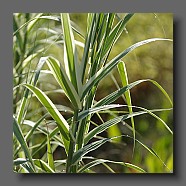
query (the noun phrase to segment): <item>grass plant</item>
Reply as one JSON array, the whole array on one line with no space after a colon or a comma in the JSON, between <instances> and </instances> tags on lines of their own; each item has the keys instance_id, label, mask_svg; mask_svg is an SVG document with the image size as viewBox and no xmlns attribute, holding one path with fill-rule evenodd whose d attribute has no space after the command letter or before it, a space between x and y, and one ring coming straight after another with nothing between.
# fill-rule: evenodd
<instances>
[{"instance_id":1,"label":"grass plant","mask_svg":"<svg viewBox=\"0 0 186 186\"><path fill-rule=\"evenodd\" d=\"M135 117L143 115L149 115L167 130L168 135L173 135L172 127L159 117L158 112L171 112L173 105L172 101L165 89L156 81L152 79L142 79L129 83L128 74L133 72L128 72L124 60L126 55L138 48L153 43L170 45L171 39L163 38L152 38L143 40L131 45L114 57L110 57L111 52L132 19L137 15L129 13L122 17L118 14L114 13L87 13L86 33L83 33L75 22L71 20L70 14L66 13L54 14L24 14L18 13L13 15L14 32L13 33L13 48L14 62L13 73L14 77L13 102L14 106L13 123L13 168L15 172L22 173L90 173L94 172L94 166L103 165L108 171L115 172L112 168L111 164L125 167L125 169L131 169L135 172L142 173L148 172L145 167L141 167L132 163L99 158L95 156L90 156L89 153L95 151L107 143L123 143L123 140L115 140L123 137L133 140L133 155L135 155L136 145L140 145L150 154L155 157L168 172L172 172L157 153L148 145L138 139L136 135L136 124ZM145 83L150 83L162 92L162 96L170 102L170 108L150 109L132 105L132 101L130 91L132 88ZM105 81L105 78L112 74L114 69L118 69L119 76L122 86L108 95L99 100L95 99L100 82ZM50 93L42 89L40 81L44 77L49 76L55 83L58 88L50 90L52 94L58 93L62 94L68 100L69 106L55 104L50 97ZM46 109L39 114L33 115L30 119L28 116L33 110L30 109L32 104L39 105L36 110L40 107ZM117 124L129 121L132 123L126 125L131 134L125 134L117 128ZM54 151L59 147L64 150L62 159L54 159ZM61 47L60 57L54 53L48 53L52 46L57 48ZM119 97L124 97L125 101L122 105L114 103ZM95 124L92 118L95 114L102 122L101 124ZM106 136L101 134L109 130L110 135ZM103 114L110 117L107 121L103 118ZM125 113L116 114L123 109L125 109ZM43 137L37 138L38 134ZM48 83L48 87L53 86ZM117 129L119 133L114 133Z\"/></svg>"}]
</instances>

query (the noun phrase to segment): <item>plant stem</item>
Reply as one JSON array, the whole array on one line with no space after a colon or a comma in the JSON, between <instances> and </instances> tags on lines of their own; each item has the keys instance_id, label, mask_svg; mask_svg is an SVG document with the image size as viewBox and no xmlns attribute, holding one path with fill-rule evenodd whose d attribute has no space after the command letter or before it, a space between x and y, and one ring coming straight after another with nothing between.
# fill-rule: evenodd
<instances>
[{"instance_id":1,"label":"plant stem","mask_svg":"<svg viewBox=\"0 0 186 186\"><path fill-rule=\"evenodd\" d=\"M87 133L89 129L90 121L89 123L91 116L90 114L89 116L88 116L81 121L80 122L80 123L77 135L77 144L78 150L82 148L84 143L84 137L85 133ZM97 87L95 85L90 92L89 96L88 96L86 101L85 110L87 110L91 108L92 106L92 105L94 98Z\"/></svg>"},{"instance_id":2,"label":"plant stem","mask_svg":"<svg viewBox=\"0 0 186 186\"><path fill-rule=\"evenodd\" d=\"M67 161L66 169L66 173L76 173L77 169L77 165L71 165L72 160L74 152L75 152L75 148L76 140L75 142L76 137L76 133L78 124L77 121L78 114L78 110L75 110L74 113L74 115L70 133L71 133L70 136L70 141L68 154Z\"/></svg>"}]
</instances>

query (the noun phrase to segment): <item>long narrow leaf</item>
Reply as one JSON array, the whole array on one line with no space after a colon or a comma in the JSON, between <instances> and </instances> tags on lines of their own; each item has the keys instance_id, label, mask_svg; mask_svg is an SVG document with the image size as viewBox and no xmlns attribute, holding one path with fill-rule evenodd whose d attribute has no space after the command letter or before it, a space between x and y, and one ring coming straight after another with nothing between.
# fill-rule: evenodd
<instances>
[{"instance_id":1,"label":"long narrow leaf","mask_svg":"<svg viewBox=\"0 0 186 186\"><path fill-rule=\"evenodd\" d=\"M13 163L16 167L17 166L24 163L28 162L28 160L23 158L18 158L14 160L13 159Z\"/></svg>"},{"instance_id":2,"label":"long narrow leaf","mask_svg":"<svg viewBox=\"0 0 186 186\"><path fill-rule=\"evenodd\" d=\"M27 88L36 95L37 98L50 114L56 122L58 126L63 139L66 151L68 151L69 132L69 126L67 122L60 113L50 99L38 88L28 84L24 84L23 86L25 86Z\"/></svg>"},{"instance_id":3,"label":"long narrow leaf","mask_svg":"<svg viewBox=\"0 0 186 186\"><path fill-rule=\"evenodd\" d=\"M90 140L91 139L98 134L104 131L108 128L116 124L117 124L122 121L132 117L132 116L136 116L142 114L144 114L144 112L137 112L139 113L128 114L121 116L117 117L106 122L96 127L87 134L84 140L84 143L87 144Z\"/></svg>"},{"instance_id":4,"label":"long narrow leaf","mask_svg":"<svg viewBox=\"0 0 186 186\"><path fill-rule=\"evenodd\" d=\"M140 141L136 139L137 142L141 145L149 152L154 156L158 158L165 167L171 172L172 172L167 166L156 152L151 148L146 145ZM121 135L126 137L129 138L134 138L128 135Z\"/></svg>"},{"instance_id":5,"label":"long narrow leaf","mask_svg":"<svg viewBox=\"0 0 186 186\"><path fill-rule=\"evenodd\" d=\"M63 89L65 92L67 96L70 100L76 109L77 108L81 109L81 106L80 99L75 89L67 76L65 71L61 65L60 67L60 64L58 60L51 56L47 56L49 57L42 57L39 62L46 61L52 73L56 80Z\"/></svg>"},{"instance_id":6,"label":"long narrow leaf","mask_svg":"<svg viewBox=\"0 0 186 186\"><path fill-rule=\"evenodd\" d=\"M81 120L88 116L88 115L98 112L105 110L111 109L114 108L123 107L123 105L116 104L113 104L109 105L105 105L91 108L87 110L85 110L79 113L78 118L78 120Z\"/></svg>"},{"instance_id":7,"label":"long narrow leaf","mask_svg":"<svg viewBox=\"0 0 186 186\"><path fill-rule=\"evenodd\" d=\"M96 17L96 14L91 14L93 15L89 15L88 20L88 22L89 26L87 31L88 31L85 42L85 45L82 59L81 64L81 70L80 74L82 83L83 83L85 71L86 70L86 66L88 62L89 51L91 46L91 39L93 34L93 30Z\"/></svg>"},{"instance_id":8,"label":"long narrow leaf","mask_svg":"<svg viewBox=\"0 0 186 186\"><path fill-rule=\"evenodd\" d=\"M68 58L63 61L67 60L67 63L65 63L66 67L65 68L69 73L71 81L77 92L78 90L78 84L79 74L77 74L77 68L79 68L80 67L76 66L77 63L76 52L74 38L70 22L69 14L67 13L62 13L61 15L62 25L64 41L65 46L64 44L65 49L64 51L66 55L63 55L67 57Z\"/></svg>"},{"instance_id":9,"label":"long narrow leaf","mask_svg":"<svg viewBox=\"0 0 186 186\"><path fill-rule=\"evenodd\" d=\"M121 61L118 65L118 67L117 65L118 69L122 83L122 84L125 88L126 85L127 87L129 83L128 82L128 77L126 67L124 63L124 62ZM124 92L124 93L126 100L128 106L129 104L128 110L129 108L129 113L132 113L133 111L131 105L132 107L132 103L130 94L130 90L128 90ZM134 152L135 146L135 140L136 136L135 129L134 119L135 118L131 117L131 122L133 130L133 134L134 142L133 152Z\"/></svg>"},{"instance_id":10,"label":"long narrow leaf","mask_svg":"<svg viewBox=\"0 0 186 186\"><path fill-rule=\"evenodd\" d=\"M30 165L27 161L26 163L20 164L20 166L23 170L25 172L20 172L23 173L35 173L35 171Z\"/></svg>"},{"instance_id":11,"label":"long narrow leaf","mask_svg":"<svg viewBox=\"0 0 186 186\"><path fill-rule=\"evenodd\" d=\"M13 116L14 121L13 122L13 131L22 148L26 156L30 162L33 167L33 170L35 166L34 165L31 154L30 153L26 142L23 135L18 123L17 122L15 117Z\"/></svg>"},{"instance_id":12,"label":"long narrow leaf","mask_svg":"<svg viewBox=\"0 0 186 186\"><path fill-rule=\"evenodd\" d=\"M35 165L44 171L44 172L49 173L55 173L51 168L49 165L46 165L48 164L43 161L39 159L35 159L34 161Z\"/></svg>"},{"instance_id":13,"label":"long narrow leaf","mask_svg":"<svg viewBox=\"0 0 186 186\"><path fill-rule=\"evenodd\" d=\"M24 124L28 126L32 127L30 131L29 131L25 137L25 140L28 141L31 136L31 134L34 134L32 133L37 131L47 136L48 135L48 131L43 127L38 126L38 122L35 123L31 121L27 120L25 120L23 124ZM49 134L49 138L52 139L52 138L56 141L60 143L61 146L65 146L64 145L62 141L58 136L59 135L55 135L59 132L59 128L57 127ZM46 138L44 141L46 140L46 144L47 143L47 139Z\"/></svg>"},{"instance_id":14,"label":"long narrow leaf","mask_svg":"<svg viewBox=\"0 0 186 186\"><path fill-rule=\"evenodd\" d=\"M40 119L32 126L31 125L32 129L26 134L25 139L26 143L30 138L38 126L45 118L48 113L46 114ZM18 146L16 152L15 150L14 154L15 156L18 152L21 146L22 145ZM24 122L27 120L24 120L23 125L24 123Z\"/></svg>"},{"instance_id":15,"label":"long narrow leaf","mask_svg":"<svg viewBox=\"0 0 186 186\"><path fill-rule=\"evenodd\" d=\"M40 14L35 17L31 19L22 25L14 31L13 36L14 36L22 29L23 29L26 25L28 30L27 30L30 34L30 30L31 31L33 27L38 21L43 19L44 20L50 20L54 21L61 22L61 21L60 17L54 16L41 16ZM84 38L83 34L73 26L72 27L72 28L77 34L83 38Z\"/></svg>"},{"instance_id":16,"label":"long narrow leaf","mask_svg":"<svg viewBox=\"0 0 186 186\"><path fill-rule=\"evenodd\" d=\"M96 84L104 78L119 62L119 60L120 60L130 52L139 47L148 43L154 42L157 41L173 41L169 39L157 38L151 38L153 39L149 39L141 41L131 46L122 52L114 58L107 64L102 68L93 76L90 78L88 82L84 85L82 94L81 99L82 100L90 89Z\"/></svg>"},{"instance_id":17,"label":"long narrow leaf","mask_svg":"<svg viewBox=\"0 0 186 186\"><path fill-rule=\"evenodd\" d=\"M119 164L120 165L131 168L139 172L143 173L147 172L146 171L139 167L135 165L129 163L114 161L102 159L97 159L93 161L92 161L89 163L85 165L81 168L80 168L78 172L81 173L85 171L90 168L100 164L107 163ZM93 159L95 159L94 157Z\"/></svg>"},{"instance_id":18,"label":"long narrow leaf","mask_svg":"<svg viewBox=\"0 0 186 186\"><path fill-rule=\"evenodd\" d=\"M24 114L24 113L28 98L29 94L29 90L25 90L23 98L22 98L18 113L17 120L20 125L23 120ZM44 63L42 62L43 61L39 62L37 66L35 75L34 80L34 85L36 85L38 80L41 69ZM30 55L29 57L25 59L27 62L26 61L27 65L29 61L30 61L37 56L40 52L37 53L33 55Z\"/></svg>"},{"instance_id":19,"label":"long narrow leaf","mask_svg":"<svg viewBox=\"0 0 186 186\"><path fill-rule=\"evenodd\" d=\"M151 115L163 123L166 128L168 129L171 134L173 134L171 130L163 120L156 115L154 114L150 111L141 107L137 107L135 108L139 108L143 110L144 111L135 112L130 114L126 114L121 116L115 117L115 118L108 121L96 127L89 132L86 136L84 140L84 142L85 144L89 142L90 140L91 139L98 134L104 131L108 128L120 122L135 116L137 116L148 113L149 114Z\"/></svg>"},{"instance_id":20,"label":"long narrow leaf","mask_svg":"<svg viewBox=\"0 0 186 186\"><path fill-rule=\"evenodd\" d=\"M106 43L105 41L104 49L102 55L103 56L107 53L109 53L116 42L122 33L125 27L128 22L132 17L135 14L130 14L132 13L128 14L122 19L118 22L118 23L112 30L107 38Z\"/></svg>"},{"instance_id":21,"label":"long narrow leaf","mask_svg":"<svg viewBox=\"0 0 186 186\"><path fill-rule=\"evenodd\" d=\"M49 134L47 136L47 152L48 164L50 168L54 171L55 171L54 161L53 156L51 144Z\"/></svg>"},{"instance_id":22,"label":"long narrow leaf","mask_svg":"<svg viewBox=\"0 0 186 186\"><path fill-rule=\"evenodd\" d=\"M87 145L75 152L72 159L72 165L76 163L77 161L81 160L82 157L86 154L94 150L95 150L104 144L111 139L102 139Z\"/></svg>"},{"instance_id":23,"label":"long narrow leaf","mask_svg":"<svg viewBox=\"0 0 186 186\"><path fill-rule=\"evenodd\" d=\"M144 80L139 80L129 84L126 86L110 94L99 101L93 106L96 107L101 106L103 105L112 103L116 100L124 93L128 90L129 90L135 86L141 83L146 82L150 82L157 86L158 88L165 96L169 101L172 107L172 105L173 105L171 100L169 96L166 92L161 85L159 85L156 81L149 79L142 79Z\"/></svg>"}]
</instances>

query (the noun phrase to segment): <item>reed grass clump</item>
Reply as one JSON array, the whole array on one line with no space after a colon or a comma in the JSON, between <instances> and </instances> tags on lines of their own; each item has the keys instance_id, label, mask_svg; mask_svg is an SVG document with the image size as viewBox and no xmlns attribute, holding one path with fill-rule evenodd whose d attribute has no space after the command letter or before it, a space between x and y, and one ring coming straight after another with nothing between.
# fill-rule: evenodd
<instances>
[{"instance_id":1,"label":"reed grass clump","mask_svg":"<svg viewBox=\"0 0 186 186\"><path fill-rule=\"evenodd\" d=\"M131 83L128 80L128 72L124 60L125 56L137 48L145 45L149 45L153 42L161 44L163 42L169 43L172 39L160 38L152 38L140 41L130 46L114 57L110 58L110 53L124 31L126 26L134 16L134 14L129 13L122 17L115 13L91 13L87 14L86 34L81 32L75 22L72 21L68 13L52 14L28 14L21 14L14 14L13 19L14 26L13 41L14 66L13 69L14 80L13 99L14 106L13 123L13 155L14 161L13 168L15 172L22 173L90 173L94 172L92 168L100 164L106 167L110 172L115 172L110 165L113 164L131 169L137 172L145 173L147 171L143 168L131 163L109 159L101 159L93 156L89 156L89 153L101 147L107 143L117 143L117 139L124 137L133 140L133 154L135 154L136 143L144 148L171 172L167 166L156 152L136 137L136 123L134 118L141 115L147 114L158 120L167 131L169 135L173 135L171 127L156 113L160 112L171 111L173 105L169 96L162 86L156 81L152 79L141 79ZM162 95L170 102L171 108L149 109L132 105L130 89L143 83L150 83L162 92ZM122 86L113 92L99 100L95 99L100 82L105 80L108 75L112 74L113 69L117 69ZM126 126L131 132L131 136L120 131L116 136L108 137L102 136L102 133L127 120L132 124ZM59 89L48 92L40 87L40 79L44 76L49 76L54 79ZM69 102L69 106L55 104L50 97L50 92L63 94ZM48 55L47 53L50 47L55 45L57 47L62 46L61 55L59 58L53 54ZM30 107L33 103L38 104L42 111L40 115L33 115L29 117L30 111ZM54 151L59 147L63 149L63 159L58 159L54 158ZM95 124L92 119L93 115L97 115L102 120L102 124ZM122 105L114 103L119 97L124 97L125 101ZM101 118L103 113L113 117L106 121ZM128 110L115 115L124 108ZM38 134L44 138L37 138ZM67 112L69 117L64 117ZM32 118L37 117L37 122ZM42 153L40 157L37 156Z\"/></svg>"}]
</instances>

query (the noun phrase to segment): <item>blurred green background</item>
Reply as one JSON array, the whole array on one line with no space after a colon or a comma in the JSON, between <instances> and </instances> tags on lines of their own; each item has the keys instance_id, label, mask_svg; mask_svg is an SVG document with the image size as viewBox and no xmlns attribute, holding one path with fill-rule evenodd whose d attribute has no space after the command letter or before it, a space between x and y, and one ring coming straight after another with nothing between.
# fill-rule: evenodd
<instances>
[{"instance_id":1,"label":"blurred green background","mask_svg":"<svg viewBox=\"0 0 186 186\"><path fill-rule=\"evenodd\" d=\"M127 55L123 60L126 65L129 81L129 83L141 79L152 79L158 82L167 92L173 100L173 42L157 41L140 47ZM166 38L173 39L173 15L168 13L136 13L126 26L126 29L114 47L110 55L109 60L131 45L139 41L151 38ZM125 138L120 138L118 144L114 143L105 144L104 146L88 155L94 154L98 158L129 162L143 168L149 172L156 173L168 172L168 170L157 158L152 156L150 153L137 143L133 158L132 156L133 140ZM135 117L135 124L137 132L137 139L141 140L144 143L153 148L170 169L173 169L173 137L162 124L151 116L146 114L146 115ZM164 108L170 108L170 104L163 94L153 84L146 82L148 83L143 83L131 89L132 104L149 109ZM63 60L63 44L51 44L46 42L47 38L50 34L48 31L44 32L39 31L44 24L48 29L53 28L60 31L61 27L60 23L51 21L45 22L41 20L33 30L33 36L27 41L30 48L34 48L35 43L43 41L43 44L37 49L44 47L47 51L42 55L50 55L54 56L61 61ZM121 83L117 69L115 68L112 75L107 76L100 84L96 96L96 100L99 100L117 89L117 85L113 82L116 80L121 88ZM86 23L87 13L79 13L77 14L70 14L71 19L75 25L73 25L85 35L86 31ZM42 90L54 90L59 88L54 79L49 75L41 76L38 84ZM34 98L29 107L27 118L31 118L35 121L46 112L38 109L42 106ZM57 93L51 94L48 95L55 104L69 106L69 101L63 94ZM112 136L123 133L131 135L131 132L121 123L114 128L109 130L104 135ZM168 125L172 130L173 126L173 112L167 111L158 114ZM133 170L114 165L110 166L117 172L132 172ZM101 165L94 168L95 172L109 172L104 166ZM58 148L57 149L54 154L54 159L61 159L62 149ZM93 120L99 125L100 121L97 116L93 116ZM20 14L20 22L24 22L25 14ZM116 103L125 104L124 100L121 98L116 101ZM81 48L78 48L79 54L79 59L81 59L82 53ZM42 156L42 152L36 154L36 158ZM76 39L83 41L80 37L75 34ZM66 113L61 113L67 118L70 116ZM104 120L111 119L106 116L105 115ZM41 140L41 136L39 136L36 141ZM33 61L37 62L40 58L37 58ZM126 14L121 14L118 16L122 17ZM125 121L130 125L130 120Z\"/></svg>"}]
</instances>

